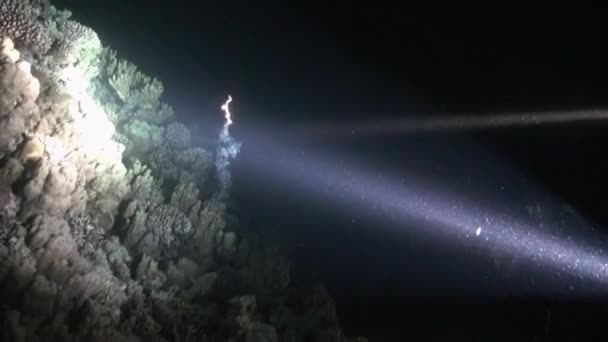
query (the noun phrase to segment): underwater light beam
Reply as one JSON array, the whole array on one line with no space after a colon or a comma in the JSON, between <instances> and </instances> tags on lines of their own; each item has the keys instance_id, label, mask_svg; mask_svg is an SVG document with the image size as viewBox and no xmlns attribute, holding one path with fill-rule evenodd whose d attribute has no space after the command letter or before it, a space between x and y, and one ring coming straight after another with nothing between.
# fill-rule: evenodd
<instances>
[{"instance_id":1,"label":"underwater light beam","mask_svg":"<svg viewBox=\"0 0 608 342\"><path fill-rule=\"evenodd\" d=\"M571 277L581 282L590 281L601 286L602 290L608 292L608 255L602 248L595 248L571 237L543 230L524 220L485 208L482 203L465 200L461 194L451 193L420 181L400 179L368 171L363 168L345 164L335 157L323 158L319 155L311 155L310 151L291 150L283 143L263 143L260 138L254 147L260 151L246 160L268 177L283 181L304 191L318 193L332 201L334 206L345 206L350 207L354 204L366 207L365 211L358 211L360 215L367 214L391 218L396 222L423 222L428 224L409 227L425 227L422 233L446 241L476 241L481 248L493 253L497 252L526 260L528 265L551 271L557 279ZM250 148L254 142L249 142Z\"/></svg>"},{"instance_id":2,"label":"underwater light beam","mask_svg":"<svg viewBox=\"0 0 608 342\"><path fill-rule=\"evenodd\" d=\"M316 124L312 127L304 125L298 129L304 134L322 134L334 137L342 135L360 134L369 135L404 134L431 132L443 132L515 127L520 126L533 126L551 124L559 124L580 122L608 120L608 110L578 110L576 111L558 111L539 113L532 112L476 115L456 115L405 117L406 118L377 120L366 122L348 122Z\"/></svg>"},{"instance_id":3,"label":"underwater light beam","mask_svg":"<svg viewBox=\"0 0 608 342\"><path fill-rule=\"evenodd\" d=\"M227 101L221 106L221 110L225 113L225 123L220 133L218 141L218 145L216 153L216 168L218 173L220 185L219 197L224 198L227 196L231 183L230 162L240 153L241 143L236 141L230 134L229 128L232 123L231 114L229 106L232 101L231 95L228 95Z\"/></svg>"}]
</instances>

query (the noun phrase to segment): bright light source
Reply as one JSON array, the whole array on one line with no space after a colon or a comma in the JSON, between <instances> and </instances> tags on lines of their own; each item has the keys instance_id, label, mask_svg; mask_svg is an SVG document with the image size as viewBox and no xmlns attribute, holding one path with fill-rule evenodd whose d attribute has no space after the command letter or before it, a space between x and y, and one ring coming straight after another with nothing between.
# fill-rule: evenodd
<instances>
[{"instance_id":1,"label":"bright light source","mask_svg":"<svg viewBox=\"0 0 608 342\"><path fill-rule=\"evenodd\" d=\"M229 108L229 104L232 102L232 98L231 95L228 95L228 98L226 102L221 106L221 110L225 112L225 117L226 121L225 126L228 126L232 124L231 113Z\"/></svg>"}]
</instances>

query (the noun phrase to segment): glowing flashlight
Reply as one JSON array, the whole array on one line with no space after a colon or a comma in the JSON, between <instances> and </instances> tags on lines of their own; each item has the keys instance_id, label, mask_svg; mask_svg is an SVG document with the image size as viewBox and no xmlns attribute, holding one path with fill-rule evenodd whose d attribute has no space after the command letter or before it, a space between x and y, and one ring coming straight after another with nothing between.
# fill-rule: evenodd
<instances>
[{"instance_id":1,"label":"glowing flashlight","mask_svg":"<svg viewBox=\"0 0 608 342\"><path fill-rule=\"evenodd\" d=\"M232 102L232 98L231 95L228 95L228 98L226 102L221 106L221 110L225 112L225 118L226 120L225 127L229 126L232 124L231 113L229 108L229 104Z\"/></svg>"}]
</instances>

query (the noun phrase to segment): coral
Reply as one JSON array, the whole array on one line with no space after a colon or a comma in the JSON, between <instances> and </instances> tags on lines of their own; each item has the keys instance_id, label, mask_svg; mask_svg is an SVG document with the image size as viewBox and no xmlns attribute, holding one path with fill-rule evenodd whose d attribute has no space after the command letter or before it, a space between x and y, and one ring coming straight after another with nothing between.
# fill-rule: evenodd
<instances>
[{"instance_id":1,"label":"coral","mask_svg":"<svg viewBox=\"0 0 608 342\"><path fill-rule=\"evenodd\" d=\"M116 66L116 70L110 71L109 74L113 74L109 82L116 92L116 93L123 102L127 102L131 97L133 90L144 82L145 76L137 71L137 69L135 65L126 61L120 61Z\"/></svg>"},{"instance_id":2,"label":"coral","mask_svg":"<svg viewBox=\"0 0 608 342\"><path fill-rule=\"evenodd\" d=\"M170 283L178 286L184 288L192 281L197 273L198 273L199 267L195 262L189 259L185 258L180 258L177 264L171 261L167 269L167 276Z\"/></svg>"},{"instance_id":3,"label":"coral","mask_svg":"<svg viewBox=\"0 0 608 342\"><path fill-rule=\"evenodd\" d=\"M106 108L112 107L110 111L116 113L116 122L120 123L135 119L145 121L153 125L159 125L172 118L174 114L170 106L159 101L165 89L161 82L140 72L134 64L128 61L119 59L114 51L107 49L102 54L104 67L98 83L95 87L95 91L99 95L96 97L107 99ZM104 86L107 83L113 91L107 91Z\"/></svg>"},{"instance_id":4,"label":"coral","mask_svg":"<svg viewBox=\"0 0 608 342\"><path fill-rule=\"evenodd\" d=\"M20 55L21 55L19 51L15 49L13 41L9 38L4 37L2 42L1 45L1 49L0 53L4 56L8 57L9 61L13 63L15 63L20 59Z\"/></svg>"},{"instance_id":5,"label":"coral","mask_svg":"<svg viewBox=\"0 0 608 342\"><path fill-rule=\"evenodd\" d=\"M34 124L39 118L39 109L35 102L40 92L40 84L37 79L32 76L30 72L30 64L24 61L18 62L12 59L17 55L10 48L12 42L6 39L3 42L3 54L0 58L0 94L3 94L0 98L0 151L9 151L14 150L19 142L19 136L28 129L31 129Z\"/></svg>"},{"instance_id":6,"label":"coral","mask_svg":"<svg viewBox=\"0 0 608 342\"><path fill-rule=\"evenodd\" d=\"M24 165L16 158L10 158L2 165L2 169L0 171L0 184L11 185L20 178L24 170Z\"/></svg>"},{"instance_id":7,"label":"coral","mask_svg":"<svg viewBox=\"0 0 608 342\"><path fill-rule=\"evenodd\" d=\"M185 213L189 213L192 208L199 202L199 191L194 183L189 183L185 184L181 183L175 188L170 200L170 204L174 207Z\"/></svg>"},{"instance_id":8,"label":"coral","mask_svg":"<svg viewBox=\"0 0 608 342\"><path fill-rule=\"evenodd\" d=\"M92 79L100 73L99 58L102 51L102 45L100 40L96 33L91 29L71 20L58 22L58 28L61 35L54 44L51 51L53 58L52 64L60 66L64 69L59 74L59 79L65 81L69 82L71 77L71 82L84 90L88 90Z\"/></svg>"},{"instance_id":9,"label":"coral","mask_svg":"<svg viewBox=\"0 0 608 342\"><path fill-rule=\"evenodd\" d=\"M26 163L33 160L34 161L40 160L43 156L45 149L44 145L40 139L34 138L36 139L30 139L26 142L24 146L20 152L19 158L21 163Z\"/></svg>"},{"instance_id":10,"label":"coral","mask_svg":"<svg viewBox=\"0 0 608 342\"><path fill-rule=\"evenodd\" d=\"M145 245L149 241L144 240L144 236L148 234L145 223L147 218L147 213L145 208L137 206L136 202L131 202L127 208L127 211L133 211L133 213L129 215L125 224L124 243L132 252L145 252ZM153 255L159 255L158 250L154 249L155 245L151 245L152 253L157 252L158 253ZM156 247L158 245L158 241L156 241ZM151 238L147 238L147 240L151 240ZM139 246L143 244L143 248Z\"/></svg>"},{"instance_id":11,"label":"coral","mask_svg":"<svg viewBox=\"0 0 608 342\"><path fill-rule=\"evenodd\" d=\"M57 28L61 35L60 39L53 45L53 54L63 57L69 57L70 54L77 55L83 50L91 49L86 45L91 45L91 47L97 50L97 54L101 52L101 44L97 35L93 30L75 21L70 20L60 21Z\"/></svg>"},{"instance_id":12,"label":"coral","mask_svg":"<svg viewBox=\"0 0 608 342\"><path fill-rule=\"evenodd\" d=\"M209 200L197 215L198 225L195 227L192 239L194 245L198 253L203 257L208 258L212 258L217 254L216 252L219 247L218 241L222 241L222 238L226 224L223 213L225 209L224 205L216 200ZM224 249L232 250L231 248L224 246Z\"/></svg>"},{"instance_id":13,"label":"coral","mask_svg":"<svg viewBox=\"0 0 608 342\"><path fill-rule=\"evenodd\" d=\"M146 226L150 233L144 236L144 242L146 243L143 248L156 255L159 251L162 256L174 255L177 251L177 247L182 239L186 239L191 231L191 224L188 218L176 208L168 205L160 205L151 211L146 220ZM153 252L148 249L154 245L158 251ZM150 237L149 241L146 237Z\"/></svg>"},{"instance_id":14,"label":"coral","mask_svg":"<svg viewBox=\"0 0 608 342\"><path fill-rule=\"evenodd\" d=\"M174 155L170 149L162 147L151 152L148 156L147 160L150 167L155 173L157 175L161 178L173 181L177 180L179 177L180 171L177 166L174 162Z\"/></svg>"},{"instance_id":15,"label":"coral","mask_svg":"<svg viewBox=\"0 0 608 342\"><path fill-rule=\"evenodd\" d=\"M158 266L157 262L152 259L148 256L144 254L139 263L136 270L136 279L141 282L145 288L152 289L154 290L159 289L165 284L166 278L164 274L158 270Z\"/></svg>"},{"instance_id":16,"label":"coral","mask_svg":"<svg viewBox=\"0 0 608 342\"><path fill-rule=\"evenodd\" d=\"M160 205L152 208L149 214L142 209L137 210L128 227L125 242L132 250L136 251L138 255L146 254L154 258L175 256L181 243L188 238L191 232L191 224L188 218L177 209L169 205Z\"/></svg>"},{"instance_id":17,"label":"coral","mask_svg":"<svg viewBox=\"0 0 608 342\"><path fill-rule=\"evenodd\" d=\"M55 41L59 40L64 36L59 26L68 21L72 17L72 12L68 10L62 9L64 10L59 9L54 6L49 6L48 10L45 16L45 25L50 37Z\"/></svg>"},{"instance_id":18,"label":"coral","mask_svg":"<svg viewBox=\"0 0 608 342\"><path fill-rule=\"evenodd\" d=\"M15 218L18 209L20 205L16 196L12 192L10 188L7 183L0 182L0 226L4 227L8 226L10 220Z\"/></svg>"},{"instance_id":19,"label":"coral","mask_svg":"<svg viewBox=\"0 0 608 342\"><path fill-rule=\"evenodd\" d=\"M195 182L201 192L201 197L208 198L215 189L214 188L213 184L216 180L215 173L215 166L212 153L200 147L194 147L178 152L175 156L174 163L183 170L180 175L182 177L189 177L191 182Z\"/></svg>"},{"instance_id":20,"label":"coral","mask_svg":"<svg viewBox=\"0 0 608 342\"><path fill-rule=\"evenodd\" d=\"M161 82L140 72L134 64L120 59L114 50L103 48L96 32L71 19L71 13L50 6L46 0L0 1L0 195L0 310L1 338L12 340L170 341L267 341L290 340L297 324L331 322L321 337L341 337L330 310L321 305L308 307L325 312L328 319L311 320L304 314L294 315L282 296L289 291L289 264L278 249L269 246L269 240L253 238L228 212L227 198L217 194L218 179L215 166L227 166L225 157L235 157L234 141L221 141L222 159L192 144L190 131L183 123L172 121L173 109L160 100L164 89ZM301 332L294 340L304 340Z\"/></svg>"},{"instance_id":21,"label":"coral","mask_svg":"<svg viewBox=\"0 0 608 342\"><path fill-rule=\"evenodd\" d=\"M147 224L148 225L157 229L171 231L180 235L187 235L191 230L191 224L187 217L177 209L169 205L160 205L153 210L148 217Z\"/></svg>"},{"instance_id":22,"label":"coral","mask_svg":"<svg viewBox=\"0 0 608 342\"><path fill-rule=\"evenodd\" d=\"M123 198L129 190L126 177L127 173L126 167L122 164L102 163L98 163L95 167L89 170L92 174L88 181L86 188L88 200L87 203L87 211L93 218L97 224L102 226L107 229L111 228L114 222L113 218L118 214L119 206Z\"/></svg>"},{"instance_id":23,"label":"coral","mask_svg":"<svg viewBox=\"0 0 608 342\"><path fill-rule=\"evenodd\" d=\"M76 212L83 208L86 201L83 185L79 180L78 170L75 164L69 162L58 164L53 163L50 159L44 159L39 162L32 177L27 183L24 190L25 204L23 218L27 218L31 215L38 213L47 213L57 217L61 217L69 210Z\"/></svg>"},{"instance_id":24,"label":"coral","mask_svg":"<svg viewBox=\"0 0 608 342\"><path fill-rule=\"evenodd\" d=\"M201 148L193 148L177 152L165 146L161 147L149 153L146 160L148 164L153 171L155 176L177 184L187 184L192 183L196 185L203 199L209 198L214 189L214 171L211 155L205 150Z\"/></svg>"},{"instance_id":25,"label":"coral","mask_svg":"<svg viewBox=\"0 0 608 342\"><path fill-rule=\"evenodd\" d=\"M78 253L75 242L72 238L67 222L57 218L42 215L36 217L28 227L27 238L12 238L8 243L5 256L0 260L0 269L13 269L10 273L3 272L2 277L5 284L9 277L11 286L5 286L2 294L3 302L17 304L24 316L18 315L17 317L26 317L30 315L44 315L53 316L58 323L73 313L79 312L81 321L91 326L100 326L118 322L120 309L126 299L123 289L117 281L101 269L96 268ZM15 318L14 323L20 321L20 318ZM15 297L18 292L23 295ZM13 298L19 298L17 303Z\"/></svg>"},{"instance_id":26,"label":"coral","mask_svg":"<svg viewBox=\"0 0 608 342\"><path fill-rule=\"evenodd\" d=\"M181 149L190 147L191 143L191 134L189 129L184 124L177 122L169 125L166 130L165 137L169 145L174 148Z\"/></svg>"},{"instance_id":27,"label":"coral","mask_svg":"<svg viewBox=\"0 0 608 342\"><path fill-rule=\"evenodd\" d=\"M18 47L30 49L37 53L44 53L49 50L51 42L47 32L41 23L37 21L37 16L41 13L36 13L36 7L21 0L5 0L0 3L0 37L7 37L13 39Z\"/></svg>"},{"instance_id":28,"label":"coral","mask_svg":"<svg viewBox=\"0 0 608 342\"><path fill-rule=\"evenodd\" d=\"M164 200L161 189L161 184L157 183L157 182L152 175L151 170L137 160L129 171L127 177L130 181L130 186L129 191L123 200L131 201L135 201L137 205L147 208L149 206L155 206L163 203ZM125 216L127 217L133 216L134 212L129 213Z\"/></svg>"},{"instance_id":29,"label":"coral","mask_svg":"<svg viewBox=\"0 0 608 342\"><path fill-rule=\"evenodd\" d=\"M100 249L105 256L108 264L116 277L121 280L127 282L130 278L131 274L130 269L130 264L132 260L126 248L122 245L117 237L115 236L103 241Z\"/></svg>"},{"instance_id":30,"label":"coral","mask_svg":"<svg viewBox=\"0 0 608 342\"><path fill-rule=\"evenodd\" d=\"M149 113L142 113L137 116L140 117L145 117L149 121L156 124L161 124L173 118L174 116L174 111L172 107L165 103L161 103L159 108L155 112Z\"/></svg>"},{"instance_id":31,"label":"coral","mask_svg":"<svg viewBox=\"0 0 608 342\"><path fill-rule=\"evenodd\" d=\"M214 167L213 160L213 155L206 150L199 147L194 147L179 152L176 157L176 162L179 166L193 170L196 170L204 174Z\"/></svg>"},{"instance_id":32,"label":"coral","mask_svg":"<svg viewBox=\"0 0 608 342\"><path fill-rule=\"evenodd\" d=\"M164 137L164 129L158 126L152 125L144 121L133 119L124 125L123 131L126 137L131 144L131 148L126 150L125 153L131 157L138 159L144 158L150 151L155 149L163 143Z\"/></svg>"}]
</instances>

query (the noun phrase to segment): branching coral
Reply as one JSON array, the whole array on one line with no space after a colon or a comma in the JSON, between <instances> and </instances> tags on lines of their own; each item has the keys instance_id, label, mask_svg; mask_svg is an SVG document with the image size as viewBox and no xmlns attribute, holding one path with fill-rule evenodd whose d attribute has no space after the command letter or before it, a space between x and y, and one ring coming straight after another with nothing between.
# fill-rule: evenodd
<instances>
[{"instance_id":1,"label":"branching coral","mask_svg":"<svg viewBox=\"0 0 608 342\"><path fill-rule=\"evenodd\" d=\"M148 214L141 208L137 209L128 227L125 242L137 255L141 255L145 254L154 258L165 257L174 257L178 251L179 245L188 239L192 228L191 223L187 217L177 209L169 205L160 205L152 208Z\"/></svg>"},{"instance_id":2,"label":"branching coral","mask_svg":"<svg viewBox=\"0 0 608 342\"><path fill-rule=\"evenodd\" d=\"M150 151L156 149L163 143L164 137L164 129L161 127L147 123L147 122L136 119L134 119L125 124L123 130L125 136L131 144L130 148L125 151L126 155L132 158L141 159L145 157Z\"/></svg>"},{"instance_id":3,"label":"branching coral","mask_svg":"<svg viewBox=\"0 0 608 342\"><path fill-rule=\"evenodd\" d=\"M58 30L61 34L58 40L53 46L53 54L64 57L72 58L76 58L82 50L88 50L87 46L91 46L98 51L97 54L101 52L101 44L97 35L93 30L72 20L59 21ZM75 55L73 57L69 55Z\"/></svg>"},{"instance_id":4,"label":"branching coral","mask_svg":"<svg viewBox=\"0 0 608 342\"><path fill-rule=\"evenodd\" d=\"M217 261L216 259L223 261L228 261L233 257L236 252L237 244L237 236L232 232L228 232L224 230L226 226L225 215L225 204L219 201L215 198L206 202L204 207L197 213L192 208L190 215L198 224L195 227L191 245L201 257L203 259Z\"/></svg>"},{"instance_id":5,"label":"branching coral","mask_svg":"<svg viewBox=\"0 0 608 342\"><path fill-rule=\"evenodd\" d=\"M139 87L146 87L146 83L144 81L149 81L151 80L139 72L134 64L123 60L116 65L116 70L109 71L108 73L114 75L110 78L109 82L116 92L116 93L123 102L129 101L132 96L133 91Z\"/></svg>"},{"instance_id":6,"label":"branching coral","mask_svg":"<svg viewBox=\"0 0 608 342\"><path fill-rule=\"evenodd\" d=\"M170 119L173 115L173 111L171 107L159 101L164 91L163 85L158 79L150 77L140 72L134 64L117 58L115 52L108 50L104 55L105 67L102 74L102 78L110 85L119 101L115 108L118 112L117 120L120 122L136 119L147 121L153 124L158 125ZM105 97L113 97L104 91Z\"/></svg>"},{"instance_id":7,"label":"branching coral","mask_svg":"<svg viewBox=\"0 0 608 342\"><path fill-rule=\"evenodd\" d=\"M164 179L174 181L179 178L180 171L177 166L174 162L174 155L170 149L163 147L161 147L149 153L147 160L148 164L155 174Z\"/></svg>"},{"instance_id":8,"label":"branching coral","mask_svg":"<svg viewBox=\"0 0 608 342\"><path fill-rule=\"evenodd\" d=\"M176 208L169 205L161 205L152 210L152 211L148 217L146 223L149 228L156 231L160 234L167 232L183 238L187 236L191 231L191 223L185 215ZM165 243L170 243L173 238L169 238Z\"/></svg>"},{"instance_id":9,"label":"branching coral","mask_svg":"<svg viewBox=\"0 0 608 342\"><path fill-rule=\"evenodd\" d=\"M204 149L196 147L184 150L176 151L164 145L159 148L149 153L146 159L147 163L153 171L155 176L159 177L171 182L182 184L194 183L199 190L203 198L209 198L214 189L213 185L215 173L212 155Z\"/></svg>"},{"instance_id":10,"label":"branching coral","mask_svg":"<svg viewBox=\"0 0 608 342\"><path fill-rule=\"evenodd\" d=\"M0 4L0 37L7 37L13 39L19 47L30 49L34 52L39 53L44 53L49 50L51 42L47 32L37 19L38 13L36 7L21 0L3 0Z\"/></svg>"},{"instance_id":11,"label":"branching coral","mask_svg":"<svg viewBox=\"0 0 608 342\"><path fill-rule=\"evenodd\" d=\"M199 198L199 191L196 186L192 183L180 183L175 189L172 195L171 194L170 204L181 211L185 213L189 213L192 208L198 203L200 203Z\"/></svg>"},{"instance_id":12,"label":"branching coral","mask_svg":"<svg viewBox=\"0 0 608 342\"><path fill-rule=\"evenodd\" d=\"M130 188L128 194L123 198L127 201L135 201L140 206L144 208L151 206L153 207L157 205L162 204L164 200L161 189L161 185L154 178L151 173L151 170L137 160L129 171L128 178L130 181ZM134 213L131 213L126 216L129 217Z\"/></svg>"},{"instance_id":13,"label":"branching coral","mask_svg":"<svg viewBox=\"0 0 608 342\"><path fill-rule=\"evenodd\" d=\"M191 175L191 181L196 183L203 196L207 197L213 189L212 183L216 181L215 166L212 153L199 147L194 147L179 152L175 155L174 162L175 164L190 175Z\"/></svg>"}]
</instances>

